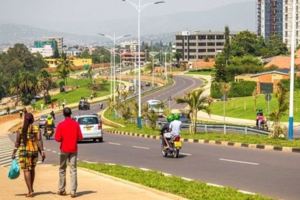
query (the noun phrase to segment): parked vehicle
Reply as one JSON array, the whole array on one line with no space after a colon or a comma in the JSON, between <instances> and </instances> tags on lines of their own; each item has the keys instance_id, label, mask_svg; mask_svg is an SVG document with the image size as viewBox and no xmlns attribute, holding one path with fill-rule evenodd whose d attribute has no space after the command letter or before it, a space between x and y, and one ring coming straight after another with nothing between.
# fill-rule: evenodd
<instances>
[{"instance_id":1,"label":"parked vehicle","mask_svg":"<svg viewBox=\"0 0 300 200\"><path fill-rule=\"evenodd\" d=\"M177 136L173 138L166 138L168 142L170 147L169 147L165 145L164 144L163 146L164 142L162 142L162 154L165 158L166 157L169 155L173 156L174 158L178 158L179 156L180 151L182 147L182 143L180 139L180 136Z\"/></svg>"},{"instance_id":2,"label":"parked vehicle","mask_svg":"<svg viewBox=\"0 0 300 200\"><path fill-rule=\"evenodd\" d=\"M90 103L85 99L81 99L79 103L78 108L80 110L89 110L90 108Z\"/></svg>"},{"instance_id":3,"label":"parked vehicle","mask_svg":"<svg viewBox=\"0 0 300 200\"><path fill-rule=\"evenodd\" d=\"M87 115L75 116L74 119L76 121L79 123L81 131L83 136L83 140L93 140L95 143L96 141L101 142L104 140L103 139L102 122L98 115L93 114L91 115Z\"/></svg>"}]
</instances>

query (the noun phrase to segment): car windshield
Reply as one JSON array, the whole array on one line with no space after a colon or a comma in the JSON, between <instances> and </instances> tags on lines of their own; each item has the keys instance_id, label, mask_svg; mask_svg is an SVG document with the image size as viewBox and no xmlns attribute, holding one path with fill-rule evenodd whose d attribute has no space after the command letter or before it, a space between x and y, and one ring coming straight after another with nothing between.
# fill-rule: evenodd
<instances>
[{"instance_id":1,"label":"car windshield","mask_svg":"<svg viewBox=\"0 0 300 200\"><path fill-rule=\"evenodd\" d=\"M78 123L81 125L85 125L98 124L99 122L97 117L83 117L78 119Z\"/></svg>"}]
</instances>

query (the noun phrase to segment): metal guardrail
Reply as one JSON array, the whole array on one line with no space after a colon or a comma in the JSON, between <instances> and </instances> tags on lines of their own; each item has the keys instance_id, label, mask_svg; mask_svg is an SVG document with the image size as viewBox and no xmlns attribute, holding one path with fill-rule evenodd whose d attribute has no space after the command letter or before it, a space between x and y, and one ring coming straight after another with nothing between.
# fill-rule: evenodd
<instances>
[{"instance_id":1,"label":"metal guardrail","mask_svg":"<svg viewBox=\"0 0 300 200\"><path fill-rule=\"evenodd\" d=\"M235 133L252 134L269 135L270 133L271 132L264 130L258 129L253 127L241 126L217 124L196 124L197 128L197 131L207 133L212 132L216 132ZM182 125L182 129L189 129L190 125L189 123L183 123ZM167 122L160 122L162 121L158 122L158 126L161 126Z\"/></svg>"}]
</instances>

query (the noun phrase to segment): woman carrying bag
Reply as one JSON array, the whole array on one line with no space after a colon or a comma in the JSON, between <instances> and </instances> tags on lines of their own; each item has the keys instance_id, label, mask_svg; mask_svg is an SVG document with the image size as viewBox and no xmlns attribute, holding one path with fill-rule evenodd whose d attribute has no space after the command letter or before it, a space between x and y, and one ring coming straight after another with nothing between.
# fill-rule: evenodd
<instances>
[{"instance_id":1,"label":"woman carrying bag","mask_svg":"<svg viewBox=\"0 0 300 200\"><path fill-rule=\"evenodd\" d=\"M33 191L34 193L33 187L35 176L35 167L38 160L38 154L42 155L42 162L45 158L45 154L43 148L43 144L41 134L38 127L33 125L34 119L33 114L29 113L24 109L24 122L21 133L19 131L17 134L14 151L13 150L12 159L15 159L16 152L19 151L19 161L20 167L23 171L26 184L28 189L28 193L25 197L33 197Z\"/></svg>"}]
</instances>

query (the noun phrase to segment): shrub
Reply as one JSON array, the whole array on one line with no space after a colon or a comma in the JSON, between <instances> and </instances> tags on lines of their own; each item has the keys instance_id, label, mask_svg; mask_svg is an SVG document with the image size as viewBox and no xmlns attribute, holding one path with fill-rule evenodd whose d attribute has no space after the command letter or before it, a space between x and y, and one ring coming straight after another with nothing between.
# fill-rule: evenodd
<instances>
[{"instance_id":1,"label":"shrub","mask_svg":"<svg viewBox=\"0 0 300 200\"><path fill-rule=\"evenodd\" d=\"M231 84L231 88L228 94L229 99L230 98L235 97L239 97L252 96L252 94L254 90L256 87L256 83L251 81L242 81L240 82L232 82ZM222 96L222 94L220 88L220 83L216 82L212 82L211 89L211 96L214 98L221 98Z\"/></svg>"}]
</instances>

